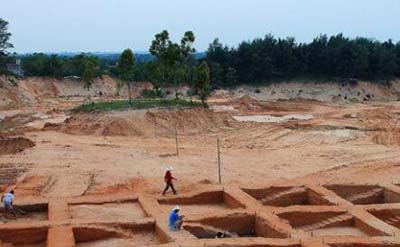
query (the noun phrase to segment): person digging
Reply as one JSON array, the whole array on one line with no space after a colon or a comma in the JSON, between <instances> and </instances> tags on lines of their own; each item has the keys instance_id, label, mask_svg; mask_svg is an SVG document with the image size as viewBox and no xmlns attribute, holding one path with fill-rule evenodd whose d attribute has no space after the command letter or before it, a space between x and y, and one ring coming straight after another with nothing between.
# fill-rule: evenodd
<instances>
[{"instance_id":1,"label":"person digging","mask_svg":"<svg viewBox=\"0 0 400 247\"><path fill-rule=\"evenodd\" d=\"M165 195L167 191L168 191L170 187L175 195L177 194L177 193L175 189L172 181L177 179L172 176L172 172L173 168L170 166L168 166L166 170L165 177L164 175L164 180L166 184L166 186L162 194L163 195Z\"/></svg>"},{"instance_id":2,"label":"person digging","mask_svg":"<svg viewBox=\"0 0 400 247\"><path fill-rule=\"evenodd\" d=\"M3 202L4 208L4 215L7 219L9 214L13 216L15 218L17 218L17 216L16 212L13 207L14 199L14 191L12 190L8 193L4 193L6 194L2 195L1 200Z\"/></svg>"},{"instance_id":3,"label":"person digging","mask_svg":"<svg viewBox=\"0 0 400 247\"><path fill-rule=\"evenodd\" d=\"M179 215L180 208L177 204L171 211L169 217L169 229L172 231L178 231L180 230L183 223L183 218L186 216L182 215Z\"/></svg>"}]
</instances>

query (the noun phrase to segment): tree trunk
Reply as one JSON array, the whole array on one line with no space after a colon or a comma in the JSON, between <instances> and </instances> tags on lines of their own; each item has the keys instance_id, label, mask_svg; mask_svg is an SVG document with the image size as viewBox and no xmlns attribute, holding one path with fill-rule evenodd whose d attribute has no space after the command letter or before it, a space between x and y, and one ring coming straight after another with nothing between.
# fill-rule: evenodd
<instances>
[{"instance_id":1,"label":"tree trunk","mask_svg":"<svg viewBox=\"0 0 400 247\"><path fill-rule=\"evenodd\" d=\"M128 82L127 84L128 88L129 104L132 104L131 89L131 85L130 84L132 83Z\"/></svg>"},{"instance_id":2,"label":"tree trunk","mask_svg":"<svg viewBox=\"0 0 400 247\"><path fill-rule=\"evenodd\" d=\"M175 82L175 98L177 101L179 97L178 96L178 84L179 83Z\"/></svg>"}]
</instances>

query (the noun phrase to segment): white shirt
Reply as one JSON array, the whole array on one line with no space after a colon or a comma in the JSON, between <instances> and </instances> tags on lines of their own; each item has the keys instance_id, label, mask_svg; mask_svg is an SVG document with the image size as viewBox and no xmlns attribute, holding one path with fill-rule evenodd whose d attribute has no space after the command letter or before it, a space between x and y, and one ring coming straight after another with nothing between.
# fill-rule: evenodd
<instances>
[{"instance_id":1,"label":"white shirt","mask_svg":"<svg viewBox=\"0 0 400 247\"><path fill-rule=\"evenodd\" d=\"M14 199L14 195L10 193L6 193L4 196L4 199L3 199L5 203L13 203Z\"/></svg>"}]
</instances>

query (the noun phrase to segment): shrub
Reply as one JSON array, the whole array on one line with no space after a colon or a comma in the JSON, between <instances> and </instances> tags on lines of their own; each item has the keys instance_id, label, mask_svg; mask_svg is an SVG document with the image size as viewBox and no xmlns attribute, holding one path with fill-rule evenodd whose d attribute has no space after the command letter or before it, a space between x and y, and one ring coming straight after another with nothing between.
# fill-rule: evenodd
<instances>
[{"instance_id":1,"label":"shrub","mask_svg":"<svg viewBox=\"0 0 400 247\"><path fill-rule=\"evenodd\" d=\"M152 89L145 89L141 92L141 96L144 98L163 98L165 96L163 90L159 88L154 88Z\"/></svg>"}]
</instances>

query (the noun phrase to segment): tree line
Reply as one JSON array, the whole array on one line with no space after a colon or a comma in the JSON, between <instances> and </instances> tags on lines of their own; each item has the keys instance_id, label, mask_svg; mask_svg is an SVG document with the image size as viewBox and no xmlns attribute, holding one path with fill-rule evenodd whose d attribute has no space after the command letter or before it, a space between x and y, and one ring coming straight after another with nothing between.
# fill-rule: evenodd
<instances>
[{"instance_id":1,"label":"tree line","mask_svg":"<svg viewBox=\"0 0 400 247\"><path fill-rule=\"evenodd\" d=\"M191 41L189 36L185 36L180 44L171 42L167 30L157 34L149 50L154 59L148 61L135 63L134 81L151 81L158 87L163 83L176 84L182 82L193 84L195 78L192 69L203 61L206 61L210 68L211 78L211 84L218 86L231 86L250 83L267 82L273 80L287 80L300 78L319 79L340 79L389 80L400 76L400 42L396 44L390 40L383 42L365 38L350 39L340 34L332 36L320 35L309 43L297 43L294 38L279 39L269 34L263 38L242 42L236 47L230 48L216 39L211 43L204 57L198 58L194 56L195 50L187 46ZM98 75L106 74L118 77L117 65L119 60L101 58L93 55L81 54L71 57L38 53L22 57L22 65L27 76L49 76L61 78L67 76L83 76L83 71L86 63L94 63L97 70ZM195 35L189 32L184 35Z\"/></svg>"},{"instance_id":2,"label":"tree line","mask_svg":"<svg viewBox=\"0 0 400 247\"><path fill-rule=\"evenodd\" d=\"M204 57L198 57L194 48L195 36L193 32L187 31L178 43L170 39L169 33L165 30L155 35L154 39L150 45L149 52L153 59L138 62L132 50L128 49L122 52L118 59L101 58L90 54L81 54L73 56L50 55L41 53L37 53L22 57L22 66L26 76L49 76L59 78L70 76L77 76L83 79L85 88L89 90L94 79L105 74L118 78L130 88L132 83L138 81L149 81L153 83L154 90L146 92L150 97L160 97L163 92L159 89L165 85L175 85L175 98L179 97L177 89L182 82L191 86L191 93L205 99L213 86L232 86L243 84L266 82L274 80L286 80L302 78L309 79L352 79L379 80L389 80L400 76L400 42L396 44L391 40L381 42L376 40L364 38L357 38L351 39L340 34L331 36L320 35L308 43L297 43L294 38L280 39L268 33L265 37L243 42L236 47L228 47L216 39L209 45ZM7 22L0 18L0 73L5 73L5 62L10 60L11 56L6 50L13 47L9 42L10 34L7 30Z\"/></svg>"},{"instance_id":3,"label":"tree line","mask_svg":"<svg viewBox=\"0 0 400 247\"><path fill-rule=\"evenodd\" d=\"M383 42L365 38L359 38L351 39L340 34L331 36L323 35L318 36L309 43L297 43L294 38L279 39L269 34L264 37L240 43L237 47L230 48L216 39L210 44L206 54L206 60L210 65L212 82L217 85L226 86L236 85L240 83L254 83L275 80L284 80L300 78L331 79L350 79L348 78L371 80L389 80L400 76L400 42L396 44L391 40Z\"/></svg>"}]
</instances>

